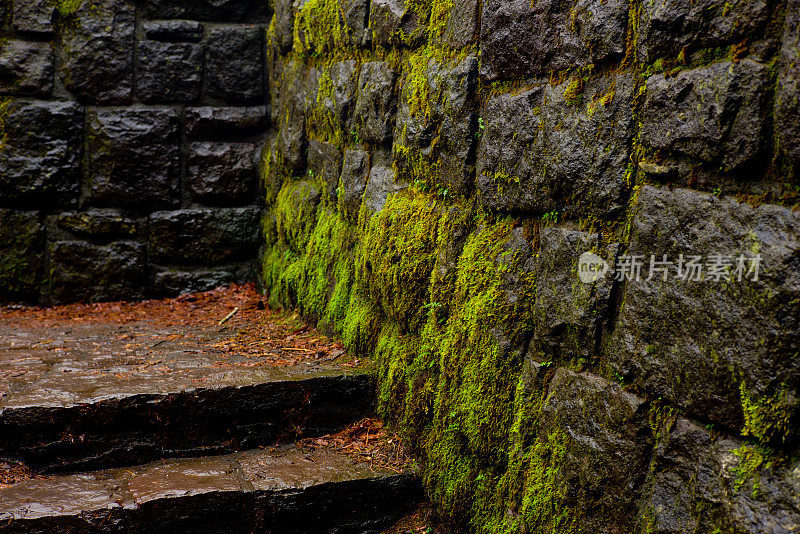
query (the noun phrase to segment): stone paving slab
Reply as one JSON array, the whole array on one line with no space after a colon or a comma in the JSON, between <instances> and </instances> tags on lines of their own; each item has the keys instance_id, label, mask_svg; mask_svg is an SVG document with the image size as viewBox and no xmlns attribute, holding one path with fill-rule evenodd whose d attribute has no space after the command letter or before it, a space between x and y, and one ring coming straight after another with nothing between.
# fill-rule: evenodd
<instances>
[{"instance_id":1,"label":"stone paving slab","mask_svg":"<svg viewBox=\"0 0 800 534\"><path fill-rule=\"evenodd\" d=\"M252 450L223 456L165 460L142 466L28 480L0 489L0 532L44 532L48 531L125 532L191 531L214 532L369 532L391 523L420 500L421 488L415 476L371 468L369 463L358 462L353 457L327 450L306 451L294 445L267 450Z\"/></svg>"},{"instance_id":2,"label":"stone paving slab","mask_svg":"<svg viewBox=\"0 0 800 534\"><path fill-rule=\"evenodd\" d=\"M99 308L0 310L0 457L22 461L39 470L72 470L137 464L163 457L200 455L233 451L333 432L369 414L374 400L374 379L367 368L350 358L333 342L289 316L262 309L253 290L237 288L218 295L201 294L196 306L177 299ZM219 324L232 309L242 309L224 324Z\"/></svg>"}]
</instances>

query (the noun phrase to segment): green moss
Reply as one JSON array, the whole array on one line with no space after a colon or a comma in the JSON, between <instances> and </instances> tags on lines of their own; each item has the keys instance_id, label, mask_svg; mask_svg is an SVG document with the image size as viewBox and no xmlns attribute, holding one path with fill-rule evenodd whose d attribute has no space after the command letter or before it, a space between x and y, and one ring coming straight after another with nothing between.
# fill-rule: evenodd
<instances>
[{"instance_id":1,"label":"green moss","mask_svg":"<svg viewBox=\"0 0 800 534\"><path fill-rule=\"evenodd\" d=\"M56 0L56 6L59 13L62 17L70 17L74 15L77 11L83 4L86 0Z\"/></svg>"},{"instance_id":2,"label":"green moss","mask_svg":"<svg viewBox=\"0 0 800 534\"><path fill-rule=\"evenodd\" d=\"M564 92L563 95L567 104L575 106L579 105L582 103L584 88L584 82L582 78L578 77L571 79Z\"/></svg>"},{"instance_id":3,"label":"green moss","mask_svg":"<svg viewBox=\"0 0 800 534\"><path fill-rule=\"evenodd\" d=\"M756 499L759 495L761 490L759 471L763 469L769 469L772 465L771 453L765 449L755 445L745 444L733 451L740 462L731 469L735 476L734 487L735 491L739 491L747 482L752 482L752 496Z\"/></svg>"},{"instance_id":4,"label":"green moss","mask_svg":"<svg viewBox=\"0 0 800 534\"><path fill-rule=\"evenodd\" d=\"M0 151L4 150L8 141L7 120L10 113L10 107L13 102L13 98L9 97L0 97Z\"/></svg>"},{"instance_id":5,"label":"green moss","mask_svg":"<svg viewBox=\"0 0 800 534\"><path fill-rule=\"evenodd\" d=\"M793 419L796 406L791 405L789 401L788 389L785 384L771 396L759 396L751 394L743 381L740 385L740 399L745 421L741 435L754 437L762 444L770 444L780 446L790 441L794 431Z\"/></svg>"},{"instance_id":6,"label":"green moss","mask_svg":"<svg viewBox=\"0 0 800 534\"><path fill-rule=\"evenodd\" d=\"M356 48L349 28L344 21L343 4L338 0L309 0L296 15L294 25L294 50L304 55L318 56L324 54L338 56L356 53Z\"/></svg>"},{"instance_id":7,"label":"green moss","mask_svg":"<svg viewBox=\"0 0 800 534\"><path fill-rule=\"evenodd\" d=\"M315 224L315 215L320 196L319 188L313 181L309 180L289 182L284 184L277 197L275 207L275 213L278 237L281 243L291 248L294 252L299 253L305 249Z\"/></svg>"}]
</instances>

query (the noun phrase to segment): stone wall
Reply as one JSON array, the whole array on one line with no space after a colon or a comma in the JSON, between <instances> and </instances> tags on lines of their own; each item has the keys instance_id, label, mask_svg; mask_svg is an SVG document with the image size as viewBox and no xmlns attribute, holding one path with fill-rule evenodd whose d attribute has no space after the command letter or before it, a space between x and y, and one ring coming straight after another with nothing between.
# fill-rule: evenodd
<instances>
[{"instance_id":1,"label":"stone wall","mask_svg":"<svg viewBox=\"0 0 800 534\"><path fill-rule=\"evenodd\" d=\"M564 0L275 0L266 46L272 124L260 165L267 208L263 220L262 278L273 304L294 308L341 336L349 350L378 358L380 414L399 424L422 461L427 488L437 506L456 521L479 532L796 532L800 527L800 396L800 149L798 85L800 1ZM589 251L608 272L587 284L578 279L578 258ZM698 263L706 270L697 280L688 269ZM640 280L631 269L638 258L643 263Z\"/></svg>"},{"instance_id":2,"label":"stone wall","mask_svg":"<svg viewBox=\"0 0 800 534\"><path fill-rule=\"evenodd\" d=\"M24 300L54 303L88 299L128 299L175 294L186 289L204 289L250 276L258 245L259 208L257 170L258 154L268 126L263 32L271 16L267 4L250 0L172 2L153 0L130 3L123 0L2 0L0 46L0 301Z\"/></svg>"}]
</instances>

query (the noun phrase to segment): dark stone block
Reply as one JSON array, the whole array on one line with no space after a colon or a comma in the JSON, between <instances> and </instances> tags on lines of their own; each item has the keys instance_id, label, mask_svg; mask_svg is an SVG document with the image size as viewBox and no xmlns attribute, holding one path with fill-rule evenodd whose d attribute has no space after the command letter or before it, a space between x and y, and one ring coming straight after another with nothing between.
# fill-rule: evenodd
<instances>
[{"instance_id":1,"label":"dark stone block","mask_svg":"<svg viewBox=\"0 0 800 534\"><path fill-rule=\"evenodd\" d=\"M641 60L651 62L662 57L676 57L685 46L691 51L737 43L748 37L763 38L763 32L770 15L769 2L764 0L732 0L722 3L712 0L698 0L691 2L685 2L678 0L643 0L641 10L638 38L638 53Z\"/></svg>"},{"instance_id":2,"label":"dark stone block","mask_svg":"<svg viewBox=\"0 0 800 534\"><path fill-rule=\"evenodd\" d=\"M419 181L437 189L445 188L450 192L467 196L472 191L475 168L475 147L476 109L475 94L477 87L478 62L476 57L469 56L451 66L443 66L434 60L430 61L425 73L425 78L431 97L420 110L412 108L412 96L419 81L408 78L404 79L397 122L395 127L393 151L402 178L409 183Z\"/></svg>"},{"instance_id":3,"label":"dark stone block","mask_svg":"<svg viewBox=\"0 0 800 534\"><path fill-rule=\"evenodd\" d=\"M281 82L281 94L276 103L279 109L278 122L278 150L280 154L283 168L281 172L298 175L303 173L306 162L307 139L306 130L306 111L309 73L306 67L299 61L293 61L283 70Z\"/></svg>"},{"instance_id":4,"label":"dark stone block","mask_svg":"<svg viewBox=\"0 0 800 534\"><path fill-rule=\"evenodd\" d=\"M369 46L372 38L369 26L369 18L370 4L369 0L343 0L343 12L345 24L349 30L351 38L355 45L363 47Z\"/></svg>"},{"instance_id":5,"label":"dark stone block","mask_svg":"<svg viewBox=\"0 0 800 534\"><path fill-rule=\"evenodd\" d=\"M203 39L203 26L200 22L183 20L157 20L155 21L145 21L143 24L144 35L146 39L161 41L184 41L197 42Z\"/></svg>"},{"instance_id":6,"label":"dark stone block","mask_svg":"<svg viewBox=\"0 0 800 534\"><path fill-rule=\"evenodd\" d=\"M800 122L798 118L800 114L800 0L789 0L787 7L787 16L785 26L783 43L780 59L780 75L777 87L775 115L775 123L777 143L780 153L788 159L792 167L794 176L800 175Z\"/></svg>"},{"instance_id":7,"label":"dark stone block","mask_svg":"<svg viewBox=\"0 0 800 534\"><path fill-rule=\"evenodd\" d=\"M52 93L54 80L54 54L49 44L10 40L0 41L0 94L37 96L46 97Z\"/></svg>"},{"instance_id":8,"label":"dark stone block","mask_svg":"<svg viewBox=\"0 0 800 534\"><path fill-rule=\"evenodd\" d=\"M144 243L118 242L105 246L101 246L79 241L60 241L52 244L50 248L50 300L55 304L87 300L98 301L142 298L145 294L146 272Z\"/></svg>"},{"instance_id":9,"label":"dark stone block","mask_svg":"<svg viewBox=\"0 0 800 534\"><path fill-rule=\"evenodd\" d=\"M192 102L198 99L201 95L203 51L202 46L197 44L171 43L164 43L152 41L143 41L138 44L138 68L136 94L144 103L181 103Z\"/></svg>"},{"instance_id":10,"label":"dark stone block","mask_svg":"<svg viewBox=\"0 0 800 534\"><path fill-rule=\"evenodd\" d=\"M454 0L450 15L444 30L443 39L451 48L460 49L468 46L477 40L479 32L479 17L478 0Z\"/></svg>"},{"instance_id":11,"label":"dark stone block","mask_svg":"<svg viewBox=\"0 0 800 534\"><path fill-rule=\"evenodd\" d=\"M567 82L558 87L541 86L519 93L493 97L486 105L483 115L486 121L478 156L478 182L483 206L491 210L507 212L523 211L541 214L557 210L569 216L590 214L603 218L616 216L624 207L626 195L625 174L627 169L629 145L633 134L631 108L634 84L628 75L620 74L583 82L583 94L576 97L570 94L574 82Z\"/></svg>"},{"instance_id":12,"label":"dark stone block","mask_svg":"<svg viewBox=\"0 0 800 534\"><path fill-rule=\"evenodd\" d=\"M295 10L293 6L295 0L274 0L274 13L273 18L274 32L273 37L279 52L284 54L290 51L293 45L293 28L294 24Z\"/></svg>"},{"instance_id":13,"label":"dark stone block","mask_svg":"<svg viewBox=\"0 0 800 534\"><path fill-rule=\"evenodd\" d=\"M660 75L651 76L647 82L647 91L643 109L641 138L645 146L675 155L686 156L705 163L719 164L723 171L733 171L753 161L763 150L768 109L767 105L769 68L746 58L738 62L725 62L682 72L671 78Z\"/></svg>"},{"instance_id":14,"label":"dark stone block","mask_svg":"<svg viewBox=\"0 0 800 534\"><path fill-rule=\"evenodd\" d=\"M262 37L263 30L256 27L216 27L210 31L207 41L206 60L206 74L208 82L208 90L210 96L237 103L262 99L266 98L263 64Z\"/></svg>"},{"instance_id":15,"label":"dark stone block","mask_svg":"<svg viewBox=\"0 0 800 534\"><path fill-rule=\"evenodd\" d=\"M39 283L44 260L45 233L44 228L40 222L38 212L28 212L0 209L0 302L7 302L16 299L33 299L39 294Z\"/></svg>"},{"instance_id":16,"label":"dark stone block","mask_svg":"<svg viewBox=\"0 0 800 534\"><path fill-rule=\"evenodd\" d=\"M54 22L56 10L56 3L52 0L8 0L13 4L12 25L16 31L34 33L51 34L54 30Z\"/></svg>"},{"instance_id":17,"label":"dark stone block","mask_svg":"<svg viewBox=\"0 0 800 534\"><path fill-rule=\"evenodd\" d=\"M158 296L172 296L209 290L234 283L240 283L247 280L249 268L238 266L236 268L209 270L186 271L174 270L160 270L155 273L153 281L153 293Z\"/></svg>"},{"instance_id":18,"label":"dark stone block","mask_svg":"<svg viewBox=\"0 0 800 534\"><path fill-rule=\"evenodd\" d=\"M396 101L393 90L397 74L384 62L369 62L362 65L358 83L358 96L353 116L357 134L364 141L379 143L383 143L391 138L392 130L396 108Z\"/></svg>"},{"instance_id":19,"label":"dark stone block","mask_svg":"<svg viewBox=\"0 0 800 534\"><path fill-rule=\"evenodd\" d=\"M317 220L316 213L322 199L322 193L316 181L310 179L289 181L284 184L278 196L279 201L274 210L276 224L275 229L280 243L289 247L294 253L303 255Z\"/></svg>"},{"instance_id":20,"label":"dark stone block","mask_svg":"<svg viewBox=\"0 0 800 534\"><path fill-rule=\"evenodd\" d=\"M776 388L787 387L785 403L774 407L790 419L795 414L800 382L800 253L800 215L786 208L765 204L755 208L728 198L687 190L645 186L638 194L632 220L629 255L639 255L644 264L640 281L629 280L622 291L620 313L606 353L611 368L654 398L662 397L693 416L738 430L743 423L742 399L773 397ZM678 275L679 255L684 254L684 276L688 271L689 256L700 255L701 281L681 279ZM665 280L659 271L648 281L651 254L660 261L665 254L674 264ZM781 446L787 423L777 423L761 437ZM707 265L714 262L714 255L722 256L722 276L715 277ZM761 256L757 281L748 272L757 253ZM738 280L739 256L744 259Z\"/></svg>"},{"instance_id":21,"label":"dark stone block","mask_svg":"<svg viewBox=\"0 0 800 534\"><path fill-rule=\"evenodd\" d=\"M214 138L237 137L248 137L266 131L268 122L266 107L199 107L195 108L187 108L185 112L186 134L193 138Z\"/></svg>"},{"instance_id":22,"label":"dark stone block","mask_svg":"<svg viewBox=\"0 0 800 534\"><path fill-rule=\"evenodd\" d=\"M178 119L176 111L165 109L129 109L119 110L95 109L88 113L88 145L91 175L89 188L91 202L96 205L120 207L139 207L170 206L179 202L180 170Z\"/></svg>"},{"instance_id":23,"label":"dark stone block","mask_svg":"<svg viewBox=\"0 0 800 534\"><path fill-rule=\"evenodd\" d=\"M61 205L77 200L83 145L83 107L73 102L29 102L14 99L8 106L5 122L6 143L0 154L0 200L12 202L20 201L35 201L39 207L51 201Z\"/></svg>"},{"instance_id":24,"label":"dark stone block","mask_svg":"<svg viewBox=\"0 0 800 534\"><path fill-rule=\"evenodd\" d=\"M187 173L192 200L197 202L229 204L242 201L247 202L252 201L257 177L255 163L256 146L248 143L192 143L187 163Z\"/></svg>"},{"instance_id":25,"label":"dark stone block","mask_svg":"<svg viewBox=\"0 0 800 534\"><path fill-rule=\"evenodd\" d=\"M172 19L188 19L206 21L231 22L243 22L268 23L270 12L269 7L271 3L263 0L142 0L144 14L151 18Z\"/></svg>"},{"instance_id":26,"label":"dark stone block","mask_svg":"<svg viewBox=\"0 0 800 534\"><path fill-rule=\"evenodd\" d=\"M276 200L284 181L285 177L278 160L279 151L278 148L279 143L278 134L273 131L269 133L267 139L261 149L258 171L260 183L266 205L272 205Z\"/></svg>"},{"instance_id":27,"label":"dark stone block","mask_svg":"<svg viewBox=\"0 0 800 534\"><path fill-rule=\"evenodd\" d=\"M603 251L600 246L599 234L554 227L541 229L539 258L536 267L536 297L533 308L535 328L529 351L539 361L568 361L574 358L591 359L595 354L595 345L601 326L610 313L610 297L613 283L611 276L602 276L593 281L584 282L579 277L578 268L581 255L589 251L596 254L612 266L616 247Z\"/></svg>"},{"instance_id":28,"label":"dark stone block","mask_svg":"<svg viewBox=\"0 0 800 534\"><path fill-rule=\"evenodd\" d=\"M520 78L532 75L541 75L550 71L583 66L619 57L625 53L628 12L628 0L610 0L603 2L580 0L575 4L561 0L548 0L533 2L526 0L486 0L483 10L481 51L482 55L481 76L489 80Z\"/></svg>"},{"instance_id":29,"label":"dark stone block","mask_svg":"<svg viewBox=\"0 0 800 534\"><path fill-rule=\"evenodd\" d=\"M321 81L316 84L317 88L309 87L309 92L314 89L309 98L314 108L314 112L308 117L308 126L311 132L317 131L323 134L341 133L343 138L349 134L348 127L357 96L359 70L357 61L348 60L332 64L319 74Z\"/></svg>"},{"instance_id":30,"label":"dark stone block","mask_svg":"<svg viewBox=\"0 0 800 534\"><path fill-rule=\"evenodd\" d=\"M364 192L363 202L366 209L373 214L383 210L389 197L407 188L406 184L398 182L395 170L390 165L378 164L371 168Z\"/></svg>"},{"instance_id":31,"label":"dark stone block","mask_svg":"<svg viewBox=\"0 0 800 534\"><path fill-rule=\"evenodd\" d=\"M58 214L56 218L58 226L75 234L96 237L133 237L137 235L138 231L136 220L116 210L91 210L84 212L66 212Z\"/></svg>"},{"instance_id":32,"label":"dark stone block","mask_svg":"<svg viewBox=\"0 0 800 534\"><path fill-rule=\"evenodd\" d=\"M800 523L800 511L797 498L798 484L796 473L798 465L796 460L773 463L764 457L764 452L750 444L737 439L722 436L682 417L667 420L658 430L660 438L655 449L647 480L642 486L643 495L638 516L638 526L633 531L647 531L659 534L682 532L790 532L794 525Z\"/></svg>"},{"instance_id":33,"label":"dark stone block","mask_svg":"<svg viewBox=\"0 0 800 534\"><path fill-rule=\"evenodd\" d=\"M369 16L369 26L373 34L372 40L376 45L385 46L391 46L409 44L418 44L424 37L424 27L418 19L417 15L406 7L405 0L372 0Z\"/></svg>"},{"instance_id":34,"label":"dark stone block","mask_svg":"<svg viewBox=\"0 0 800 534\"><path fill-rule=\"evenodd\" d=\"M326 190L328 197L333 203L337 202L338 189L340 177L342 170L342 153L340 149L332 144L319 142L312 140L309 144L308 164L309 170L314 178L320 179L327 185Z\"/></svg>"},{"instance_id":35,"label":"dark stone block","mask_svg":"<svg viewBox=\"0 0 800 534\"><path fill-rule=\"evenodd\" d=\"M352 219L357 218L360 209L370 170L370 160L369 153L361 149L349 149L344 152L342 164L341 185L340 195L338 200L340 209L345 215Z\"/></svg>"},{"instance_id":36,"label":"dark stone block","mask_svg":"<svg viewBox=\"0 0 800 534\"><path fill-rule=\"evenodd\" d=\"M62 60L59 71L64 86L85 103L108 104L126 104L131 101L133 88L133 76L135 23L134 8L124 0L100 0L82 3L67 24L63 24L59 33L59 42L62 52Z\"/></svg>"},{"instance_id":37,"label":"dark stone block","mask_svg":"<svg viewBox=\"0 0 800 534\"><path fill-rule=\"evenodd\" d=\"M240 208L190 209L175 211L163 211L152 214L150 221L150 256L152 261L164 265L183 264L215 264L255 257L258 246L259 220L260 210L254 207Z\"/></svg>"},{"instance_id":38,"label":"dark stone block","mask_svg":"<svg viewBox=\"0 0 800 534\"><path fill-rule=\"evenodd\" d=\"M543 403L538 436L562 435L566 451L563 462L558 467L560 478L567 487L564 492L578 500L573 505L579 510L592 510L581 519L581 527L587 532L632 532L641 473L647 470L651 444L648 435L648 403L625 391L620 385L590 374L579 374L560 367L555 373L549 384L547 396Z\"/></svg>"}]
</instances>

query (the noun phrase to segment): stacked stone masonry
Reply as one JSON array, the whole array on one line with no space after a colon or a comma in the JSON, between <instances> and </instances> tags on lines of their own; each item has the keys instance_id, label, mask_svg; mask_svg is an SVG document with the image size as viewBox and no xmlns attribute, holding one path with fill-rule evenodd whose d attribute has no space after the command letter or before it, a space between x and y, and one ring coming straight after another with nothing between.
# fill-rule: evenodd
<instances>
[{"instance_id":1,"label":"stacked stone masonry","mask_svg":"<svg viewBox=\"0 0 800 534\"><path fill-rule=\"evenodd\" d=\"M272 122L261 164L266 204L261 278L273 304L294 308L341 336L348 348L379 359L379 412L400 426L423 462L427 489L435 504L461 526L476 532L795 532L800 530L800 162L798 67L800 1L557 0L276 0L266 48ZM728 262L716 279L710 270L696 282L678 279L678 263L649 277L650 258L678 260L682 256L760 260L759 277ZM578 259L586 251L605 261L610 271L590 284L578 280ZM642 279L614 279L631 257L642 258Z\"/></svg>"},{"instance_id":2,"label":"stacked stone masonry","mask_svg":"<svg viewBox=\"0 0 800 534\"><path fill-rule=\"evenodd\" d=\"M266 3L246 0L219 2L182 2L107 0L3 0L0 50L0 300L55 303L82 300L131 299L172 295L188 290L199 290L251 278L258 245L258 156L268 125L263 35L271 14Z\"/></svg>"}]
</instances>

